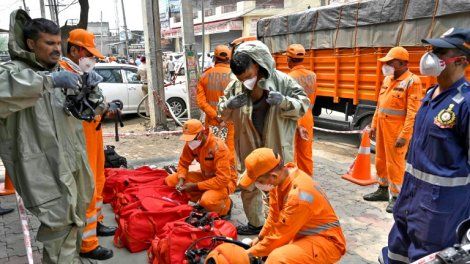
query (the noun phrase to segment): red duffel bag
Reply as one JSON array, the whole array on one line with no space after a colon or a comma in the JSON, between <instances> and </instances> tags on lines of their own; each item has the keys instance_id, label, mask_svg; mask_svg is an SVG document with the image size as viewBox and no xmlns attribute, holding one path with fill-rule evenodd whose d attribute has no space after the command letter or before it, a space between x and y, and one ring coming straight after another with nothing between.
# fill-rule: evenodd
<instances>
[{"instance_id":1,"label":"red duffel bag","mask_svg":"<svg viewBox=\"0 0 470 264\"><path fill-rule=\"evenodd\" d=\"M235 240L237 239L237 234L236 227L231 223L225 220L218 219L213 221L211 225L203 227L196 227L183 220L169 223L163 228L163 232L155 237L151 244L151 246L148 250L149 263L156 264L182 264L187 263L185 253L186 251L193 242L199 239L210 236L222 236L229 237ZM200 248L210 248L212 241L209 239L203 239L196 245Z\"/></svg>"},{"instance_id":2,"label":"red duffel bag","mask_svg":"<svg viewBox=\"0 0 470 264\"><path fill-rule=\"evenodd\" d=\"M125 247L131 252L138 252L147 249L156 235L161 233L166 223L175 221L188 216L191 212L193 208L186 204L182 204L169 198L147 197L143 199L126 206L121 209L120 214L116 215L116 219L118 226L114 238L114 244L120 248Z\"/></svg>"},{"instance_id":3,"label":"red duffel bag","mask_svg":"<svg viewBox=\"0 0 470 264\"><path fill-rule=\"evenodd\" d=\"M148 166L144 166L134 170L125 169L117 168L111 168L105 169L106 182L103 191L103 199L104 203L109 203L113 202L117 193L121 193L128 188L138 186L146 185L151 183L155 185L164 185L164 181L168 174L165 170L157 169L152 169Z\"/></svg>"}]
</instances>

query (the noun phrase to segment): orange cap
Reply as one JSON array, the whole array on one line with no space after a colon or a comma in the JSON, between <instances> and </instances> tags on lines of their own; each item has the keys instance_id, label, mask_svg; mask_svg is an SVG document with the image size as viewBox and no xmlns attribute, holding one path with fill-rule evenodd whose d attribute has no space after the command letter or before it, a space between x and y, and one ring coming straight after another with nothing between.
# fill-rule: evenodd
<instances>
[{"instance_id":1,"label":"orange cap","mask_svg":"<svg viewBox=\"0 0 470 264\"><path fill-rule=\"evenodd\" d=\"M305 48L300 44L291 44L287 49L287 56L291 58L304 58L304 57L306 53Z\"/></svg>"},{"instance_id":2,"label":"orange cap","mask_svg":"<svg viewBox=\"0 0 470 264\"><path fill-rule=\"evenodd\" d=\"M223 243L212 250L207 256L205 260L204 264L210 263L209 260L211 259L217 264L250 264L250 259L245 249L237 245L229 243Z\"/></svg>"},{"instance_id":3,"label":"orange cap","mask_svg":"<svg viewBox=\"0 0 470 264\"><path fill-rule=\"evenodd\" d=\"M246 170L240 179L239 185L246 188L247 187L256 181L257 178L269 172L273 169L280 163L281 159L280 155L274 153L273 149L267 148L257 148L247 156L245 160L245 166Z\"/></svg>"},{"instance_id":4,"label":"orange cap","mask_svg":"<svg viewBox=\"0 0 470 264\"><path fill-rule=\"evenodd\" d=\"M95 41L95 37L94 34L90 32L83 29L75 29L71 31L70 31L69 35L68 42L86 49L92 54L96 57L100 58L101 59L105 57L96 49Z\"/></svg>"},{"instance_id":5,"label":"orange cap","mask_svg":"<svg viewBox=\"0 0 470 264\"><path fill-rule=\"evenodd\" d=\"M378 60L382 62L386 62L390 61L394 59L405 61L409 61L409 54L407 50L405 48L401 47L395 47L391 49L390 49L386 56L382 58L378 59Z\"/></svg>"},{"instance_id":6,"label":"orange cap","mask_svg":"<svg viewBox=\"0 0 470 264\"><path fill-rule=\"evenodd\" d=\"M229 48L225 45L217 45L214 51L214 56L222 60L229 60L231 56L231 52Z\"/></svg>"},{"instance_id":7,"label":"orange cap","mask_svg":"<svg viewBox=\"0 0 470 264\"><path fill-rule=\"evenodd\" d=\"M180 140L185 141L190 141L194 140L198 133L204 130L204 126L203 125L199 120L195 119L190 119L185 122L183 126L183 134L180 138Z\"/></svg>"}]
</instances>

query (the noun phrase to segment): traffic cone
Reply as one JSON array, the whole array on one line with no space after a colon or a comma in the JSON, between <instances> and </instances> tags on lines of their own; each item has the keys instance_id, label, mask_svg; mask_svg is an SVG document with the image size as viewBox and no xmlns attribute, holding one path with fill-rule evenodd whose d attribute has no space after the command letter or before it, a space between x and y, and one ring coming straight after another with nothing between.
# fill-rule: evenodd
<instances>
[{"instance_id":1,"label":"traffic cone","mask_svg":"<svg viewBox=\"0 0 470 264\"><path fill-rule=\"evenodd\" d=\"M7 172L5 172L5 181L4 183L0 183L0 196L15 194L15 190L9 176Z\"/></svg>"},{"instance_id":2,"label":"traffic cone","mask_svg":"<svg viewBox=\"0 0 470 264\"><path fill-rule=\"evenodd\" d=\"M366 129L363 133L360 147L356 158L350 169L347 173L342 176L342 178L350 181L359 185L364 186L373 184L377 182L376 180L372 178L371 174L370 149L370 144L369 133Z\"/></svg>"}]
</instances>

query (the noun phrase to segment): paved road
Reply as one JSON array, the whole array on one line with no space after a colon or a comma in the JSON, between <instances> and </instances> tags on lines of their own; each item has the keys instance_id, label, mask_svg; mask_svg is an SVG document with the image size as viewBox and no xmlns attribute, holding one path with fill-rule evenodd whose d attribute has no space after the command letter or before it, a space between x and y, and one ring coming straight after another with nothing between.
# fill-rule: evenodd
<instances>
[{"instance_id":1,"label":"paved road","mask_svg":"<svg viewBox=\"0 0 470 264\"><path fill-rule=\"evenodd\" d=\"M361 198L363 194L374 190L376 187L360 187L341 179L341 175L345 173L353 160L357 151L357 137L353 135L335 135L316 132L314 151L315 163L315 178L325 190L340 219L347 241L347 252L340 263L376 263L377 256L382 246L386 244L387 236L393 221L390 215L385 213L386 203L366 203ZM23 243L17 212L0 217L0 263L26 263ZM114 249L115 255L113 259L101 263L147 263L146 252L131 255L126 249L116 249L112 243L112 238L100 238L102 245ZM233 195L235 206L233 212L232 221L237 224L246 222L238 193ZM146 158L135 159L131 162L136 165L145 164L167 164L175 160L176 156L162 161L159 157L157 160ZM104 207L105 222L110 225L115 225L112 213L109 207ZM14 206L14 196L0 198L3 206ZM33 239L38 227L38 221L30 216ZM40 242L32 241L36 260L40 257L38 252L41 247ZM0 176L2 168L0 164Z\"/></svg>"}]
</instances>

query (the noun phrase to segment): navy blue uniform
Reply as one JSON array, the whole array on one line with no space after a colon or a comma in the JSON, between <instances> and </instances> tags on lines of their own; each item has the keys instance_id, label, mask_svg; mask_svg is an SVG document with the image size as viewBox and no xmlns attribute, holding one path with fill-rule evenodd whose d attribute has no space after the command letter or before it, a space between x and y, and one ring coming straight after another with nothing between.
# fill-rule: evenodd
<instances>
[{"instance_id":1,"label":"navy blue uniform","mask_svg":"<svg viewBox=\"0 0 470 264\"><path fill-rule=\"evenodd\" d=\"M470 84L463 78L453 84L451 88L432 99L436 87L432 88L423 100L423 103L416 116L413 135L408 155L404 183L393 212L395 223L389 235L388 246L383 252L388 255L388 263L407 263L415 261L422 257L450 246L457 242L455 231L459 223L470 217L470 168L469 151L470 107Z\"/></svg>"}]
</instances>

